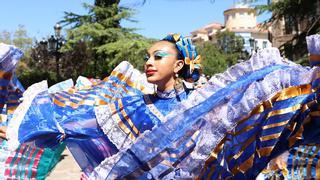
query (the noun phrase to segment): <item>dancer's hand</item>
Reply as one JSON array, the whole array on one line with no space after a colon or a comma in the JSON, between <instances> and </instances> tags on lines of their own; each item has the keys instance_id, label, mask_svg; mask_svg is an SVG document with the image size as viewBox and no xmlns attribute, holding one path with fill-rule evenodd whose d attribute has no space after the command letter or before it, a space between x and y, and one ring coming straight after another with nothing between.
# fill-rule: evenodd
<instances>
[{"instance_id":1,"label":"dancer's hand","mask_svg":"<svg viewBox=\"0 0 320 180\"><path fill-rule=\"evenodd\" d=\"M283 174L287 176L288 174L287 164L289 153L287 150L286 152L285 152L277 157L273 159L269 162L269 168L274 171L281 170Z\"/></svg>"},{"instance_id":2,"label":"dancer's hand","mask_svg":"<svg viewBox=\"0 0 320 180\"><path fill-rule=\"evenodd\" d=\"M5 126L1 126L0 129L0 138L5 139L6 139L6 133L7 127Z\"/></svg>"}]
</instances>

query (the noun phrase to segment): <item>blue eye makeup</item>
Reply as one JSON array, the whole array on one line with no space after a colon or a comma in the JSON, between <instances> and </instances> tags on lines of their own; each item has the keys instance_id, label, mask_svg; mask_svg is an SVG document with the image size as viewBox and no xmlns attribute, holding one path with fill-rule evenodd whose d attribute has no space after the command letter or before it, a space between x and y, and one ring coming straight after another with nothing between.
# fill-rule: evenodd
<instances>
[{"instance_id":1,"label":"blue eye makeup","mask_svg":"<svg viewBox=\"0 0 320 180\"><path fill-rule=\"evenodd\" d=\"M165 51L156 51L154 54L155 58L156 56L161 57L174 56L174 54L169 53Z\"/></svg>"},{"instance_id":2,"label":"blue eye makeup","mask_svg":"<svg viewBox=\"0 0 320 180\"><path fill-rule=\"evenodd\" d=\"M153 56L154 56L154 60L160 60L165 57L170 56L176 56L173 54L169 53L165 51L156 51ZM147 61L149 61L147 60L151 57L150 56L148 53L146 56L145 54L144 60Z\"/></svg>"}]
</instances>

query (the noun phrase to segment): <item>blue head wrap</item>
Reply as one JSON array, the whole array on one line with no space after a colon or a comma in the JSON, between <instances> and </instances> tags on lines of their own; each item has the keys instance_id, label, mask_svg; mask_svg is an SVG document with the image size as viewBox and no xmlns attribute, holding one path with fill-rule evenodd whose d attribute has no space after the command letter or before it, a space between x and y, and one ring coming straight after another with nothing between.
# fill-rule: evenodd
<instances>
[{"instance_id":1,"label":"blue head wrap","mask_svg":"<svg viewBox=\"0 0 320 180\"><path fill-rule=\"evenodd\" d=\"M197 54L196 48L192 43L191 39L190 38L186 38L182 36L179 34L169 34L165 38L161 39L167 41L174 43L180 55L184 59L185 65L181 71L180 71L179 75L181 75L185 80L190 81L190 80L194 82L198 80L200 76L201 66L200 64L201 60L201 56Z\"/></svg>"}]
</instances>

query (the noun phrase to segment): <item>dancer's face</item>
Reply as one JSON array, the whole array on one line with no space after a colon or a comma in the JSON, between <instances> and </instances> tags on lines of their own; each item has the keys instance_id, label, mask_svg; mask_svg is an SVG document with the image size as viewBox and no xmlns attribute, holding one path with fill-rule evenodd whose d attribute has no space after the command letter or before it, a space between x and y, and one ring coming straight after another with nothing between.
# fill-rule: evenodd
<instances>
[{"instance_id":1,"label":"dancer's face","mask_svg":"<svg viewBox=\"0 0 320 180\"><path fill-rule=\"evenodd\" d=\"M158 85L158 89L161 90L168 90L173 89L174 83L175 74L179 72L182 68L184 64L184 60L179 60L177 59L178 55L177 49L176 49L174 44L170 42L164 41L160 41L152 45L148 52L146 59L145 67L145 71L147 78L148 82Z\"/></svg>"}]
</instances>

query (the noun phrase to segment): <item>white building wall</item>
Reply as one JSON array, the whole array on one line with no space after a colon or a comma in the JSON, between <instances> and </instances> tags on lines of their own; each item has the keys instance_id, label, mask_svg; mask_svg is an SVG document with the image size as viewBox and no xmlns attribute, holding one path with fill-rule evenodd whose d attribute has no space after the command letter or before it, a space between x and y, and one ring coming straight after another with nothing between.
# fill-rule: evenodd
<instances>
[{"instance_id":1,"label":"white building wall","mask_svg":"<svg viewBox=\"0 0 320 180\"><path fill-rule=\"evenodd\" d=\"M253 29L252 28L256 27L257 22L256 20L256 16L254 10L249 8L240 8L238 9L231 9L227 10L224 12L225 20L225 27L230 30Z\"/></svg>"},{"instance_id":2,"label":"white building wall","mask_svg":"<svg viewBox=\"0 0 320 180\"><path fill-rule=\"evenodd\" d=\"M257 48L260 49L272 47L272 46L271 42L267 39L255 39L257 42Z\"/></svg>"},{"instance_id":3,"label":"white building wall","mask_svg":"<svg viewBox=\"0 0 320 180\"><path fill-rule=\"evenodd\" d=\"M268 40L267 34L263 33L259 33L243 32L235 32L236 35L241 36L244 40L244 50L251 54L253 48L257 49L261 49L265 48L272 47L272 43ZM250 39L254 39L255 41L254 47L253 46L252 48L250 45Z\"/></svg>"},{"instance_id":4,"label":"white building wall","mask_svg":"<svg viewBox=\"0 0 320 180\"><path fill-rule=\"evenodd\" d=\"M251 33L245 32L236 32L234 33L238 36L241 36L244 40L244 50L248 52L249 54L251 51L251 49L249 40L251 37Z\"/></svg>"},{"instance_id":5,"label":"white building wall","mask_svg":"<svg viewBox=\"0 0 320 180\"><path fill-rule=\"evenodd\" d=\"M257 22L255 10L246 5L241 5L241 4L225 11L224 10L225 22L225 28L221 31L228 30L233 32L237 35L241 36L244 40L244 50L251 54L253 48L257 49L261 49L267 47L271 47L272 45L268 38L268 33L265 31L260 31L257 27ZM205 30L209 33L205 34L201 33L203 32L198 32L197 36L193 38L201 39L205 41L209 41L209 36L214 36L218 30L214 29L210 30L210 27ZM254 47L250 47L250 39L254 39L255 41Z\"/></svg>"}]
</instances>

